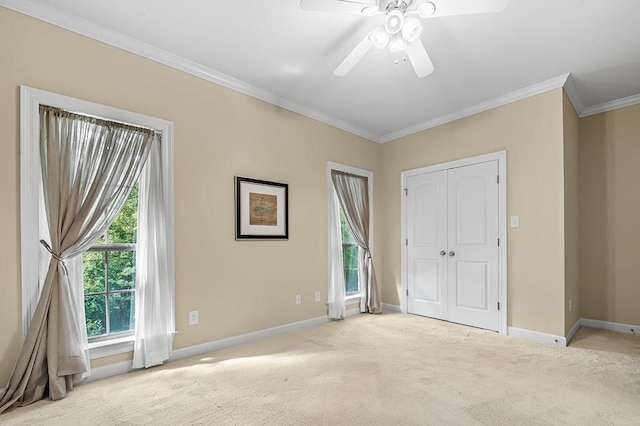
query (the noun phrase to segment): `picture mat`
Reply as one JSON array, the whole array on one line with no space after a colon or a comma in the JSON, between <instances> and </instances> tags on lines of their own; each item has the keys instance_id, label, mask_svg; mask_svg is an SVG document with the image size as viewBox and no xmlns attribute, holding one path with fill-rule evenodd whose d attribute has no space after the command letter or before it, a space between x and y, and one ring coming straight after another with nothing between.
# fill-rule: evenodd
<instances>
[{"instance_id":1,"label":"picture mat","mask_svg":"<svg viewBox=\"0 0 640 426\"><path fill-rule=\"evenodd\" d=\"M286 236L286 229L285 210L286 212L285 200L286 188L241 181L240 184L240 206L242 206L240 212L240 229L242 235L267 236ZM277 197L277 226L250 225L250 204L249 193L256 193L268 195L272 195Z\"/></svg>"}]
</instances>

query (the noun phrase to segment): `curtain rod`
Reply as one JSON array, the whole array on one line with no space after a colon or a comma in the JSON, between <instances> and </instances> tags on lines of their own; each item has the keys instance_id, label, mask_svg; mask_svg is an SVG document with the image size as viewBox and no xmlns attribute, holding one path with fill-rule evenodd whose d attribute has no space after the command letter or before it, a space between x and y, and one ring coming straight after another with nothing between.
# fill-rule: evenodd
<instances>
[{"instance_id":1,"label":"curtain rod","mask_svg":"<svg viewBox=\"0 0 640 426\"><path fill-rule=\"evenodd\" d=\"M110 123L125 125L137 128L152 131L160 140L162 137L162 132L156 129L122 121L118 120L110 119L82 112L73 111L62 108L44 104L40 104L40 106L63 112L79 115L104 121Z\"/></svg>"},{"instance_id":2,"label":"curtain rod","mask_svg":"<svg viewBox=\"0 0 640 426\"><path fill-rule=\"evenodd\" d=\"M331 169L331 172L334 173L343 175L348 176L356 177L369 180L368 179L366 176L364 176L357 174L348 172L340 171L342 170Z\"/></svg>"}]
</instances>

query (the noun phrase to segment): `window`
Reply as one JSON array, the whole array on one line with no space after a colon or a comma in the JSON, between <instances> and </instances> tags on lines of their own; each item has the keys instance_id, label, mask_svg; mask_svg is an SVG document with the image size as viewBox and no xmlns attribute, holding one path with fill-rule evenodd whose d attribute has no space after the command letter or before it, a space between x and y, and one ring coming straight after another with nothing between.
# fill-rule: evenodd
<instances>
[{"instance_id":1,"label":"window","mask_svg":"<svg viewBox=\"0 0 640 426\"><path fill-rule=\"evenodd\" d=\"M337 197L331 175L334 170L360 176L366 178L368 183L368 196L370 205L373 205L373 172L333 162L327 162L326 172L327 186L327 276L328 285L327 292L328 317L334 319L340 319L345 316L345 306L359 303L362 313L367 299L362 295L366 290L366 284L359 282L365 278L361 276L360 249L352 235ZM373 210L370 208L369 223L370 236L369 247L373 253Z\"/></svg>"},{"instance_id":2,"label":"window","mask_svg":"<svg viewBox=\"0 0 640 426\"><path fill-rule=\"evenodd\" d=\"M342 240L343 267L344 271L346 296L350 296L359 293L359 265L358 260L359 248L353 237L346 221L346 219L341 209L340 214L340 220Z\"/></svg>"},{"instance_id":3,"label":"window","mask_svg":"<svg viewBox=\"0 0 640 426\"><path fill-rule=\"evenodd\" d=\"M155 118L28 87L21 86L20 174L21 217L22 313L23 333L25 337L37 305L51 255L39 243L40 239L49 240L46 222L40 164L39 139L39 106L42 104L107 119L155 129L160 133L159 158L161 173L155 168L150 169L152 175L162 180L162 198L166 221L166 264L168 284L170 288L170 306L165 313L175 330L174 283L173 203L173 123ZM133 349L136 299L135 288L135 270L138 199L138 185L136 185L120 214L105 234L89 251L75 259L66 261L69 270L80 270L84 276L85 309L91 359L128 352Z\"/></svg>"},{"instance_id":4,"label":"window","mask_svg":"<svg viewBox=\"0 0 640 426\"><path fill-rule=\"evenodd\" d=\"M136 246L138 203L138 183L132 190L122 210L103 236L87 251L83 255L82 268L83 272L84 298L87 334L90 340L97 338L119 333L133 332L135 324L135 306Z\"/></svg>"}]
</instances>

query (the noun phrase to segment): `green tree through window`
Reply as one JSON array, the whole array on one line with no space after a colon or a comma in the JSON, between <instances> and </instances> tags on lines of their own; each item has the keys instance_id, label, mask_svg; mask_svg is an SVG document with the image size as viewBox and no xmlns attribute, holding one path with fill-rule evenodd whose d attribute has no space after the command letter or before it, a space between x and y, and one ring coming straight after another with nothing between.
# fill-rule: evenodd
<instances>
[{"instance_id":1,"label":"green tree through window","mask_svg":"<svg viewBox=\"0 0 640 426\"><path fill-rule=\"evenodd\" d=\"M355 241L346 221L346 219L341 208L340 213L341 230L342 238L343 263L345 279L346 295L359 292L358 267L358 258L359 248Z\"/></svg>"},{"instance_id":2,"label":"green tree through window","mask_svg":"<svg viewBox=\"0 0 640 426\"><path fill-rule=\"evenodd\" d=\"M138 184L136 183L123 208L108 230L87 252L83 253L83 269L86 323L88 337L92 338L117 333L132 331L135 323L135 255L138 217Z\"/></svg>"}]
</instances>

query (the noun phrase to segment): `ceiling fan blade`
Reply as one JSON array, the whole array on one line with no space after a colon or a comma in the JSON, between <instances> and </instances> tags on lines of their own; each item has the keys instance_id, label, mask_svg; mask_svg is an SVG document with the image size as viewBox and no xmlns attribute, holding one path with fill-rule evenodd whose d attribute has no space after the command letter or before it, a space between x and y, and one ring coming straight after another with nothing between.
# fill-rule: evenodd
<instances>
[{"instance_id":1,"label":"ceiling fan blade","mask_svg":"<svg viewBox=\"0 0 640 426\"><path fill-rule=\"evenodd\" d=\"M421 78L430 74L434 71L434 67L420 39L419 38L407 45L406 54L414 69L418 77Z\"/></svg>"},{"instance_id":2,"label":"ceiling fan blade","mask_svg":"<svg viewBox=\"0 0 640 426\"><path fill-rule=\"evenodd\" d=\"M506 8L510 0L458 0L454 1L446 0L417 0L412 6L411 11L419 11L420 5L430 2L435 5L435 12L429 16L421 16L426 18L458 15L490 13L500 12Z\"/></svg>"},{"instance_id":3,"label":"ceiling fan blade","mask_svg":"<svg viewBox=\"0 0 640 426\"><path fill-rule=\"evenodd\" d=\"M362 15L363 9L372 6L377 7L377 0L362 0L358 1L342 0L300 0L300 7L302 10L341 13Z\"/></svg>"},{"instance_id":4,"label":"ceiling fan blade","mask_svg":"<svg viewBox=\"0 0 640 426\"><path fill-rule=\"evenodd\" d=\"M344 76L349 73L352 68L356 65L369 50L373 45L367 34L358 44L346 57L338 66L334 71L334 75L339 76Z\"/></svg>"}]
</instances>

